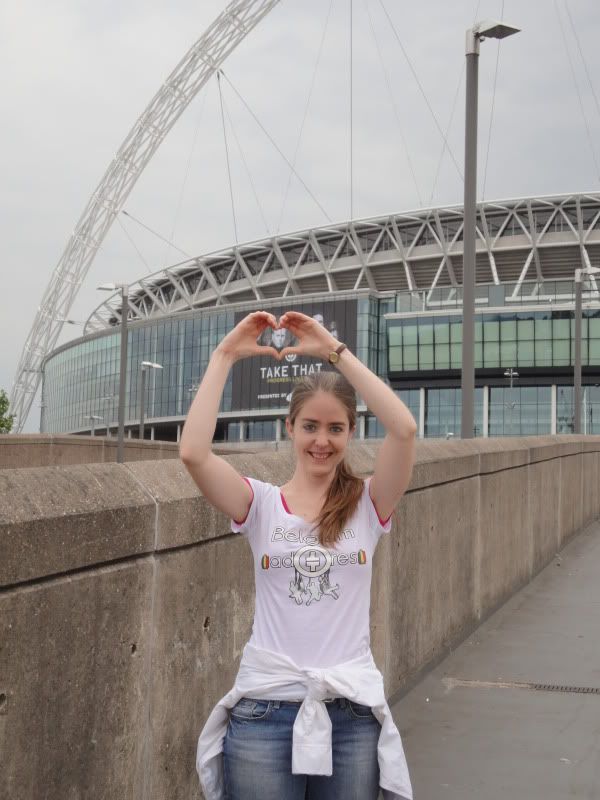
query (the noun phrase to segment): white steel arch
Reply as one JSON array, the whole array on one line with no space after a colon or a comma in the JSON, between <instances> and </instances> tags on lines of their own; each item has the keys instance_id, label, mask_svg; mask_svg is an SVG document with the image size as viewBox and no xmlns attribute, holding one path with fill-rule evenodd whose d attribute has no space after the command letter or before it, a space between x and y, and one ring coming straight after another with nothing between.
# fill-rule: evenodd
<instances>
[{"instance_id":1,"label":"white steel arch","mask_svg":"<svg viewBox=\"0 0 600 800\"><path fill-rule=\"evenodd\" d=\"M281 0L233 0L214 21L173 70L136 122L109 166L86 206L51 277L22 351L11 393L11 412L17 416L15 431L20 433L27 418L41 378L41 365L45 355L53 349L79 289L105 236L145 167L177 120L198 92L251 30L278 4Z\"/></svg>"}]
</instances>

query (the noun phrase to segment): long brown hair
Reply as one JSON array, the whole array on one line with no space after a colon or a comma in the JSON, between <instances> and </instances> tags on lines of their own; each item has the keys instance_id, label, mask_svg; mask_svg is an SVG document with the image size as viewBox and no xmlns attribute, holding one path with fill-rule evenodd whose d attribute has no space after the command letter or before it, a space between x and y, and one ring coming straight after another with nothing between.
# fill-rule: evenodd
<instances>
[{"instance_id":1,"label":"long brown hair","mask_svg":"<svg viewBox=\"0 0 600 800\"><path fill-rule=\"evenodd\" d=\"M344 458L338 465L333 479L329 487L323 507L316 521L319 532L319 540L322 546L328 547L333 545L340 539L344 526L356 509L364 487L363 481L354 474ZM356 394L350 383L337 372L320 372L299 381L293 391L290 404L289 419L292 427L303 405L319 391L329 392L342 403L347 413L350 429L354 429L356 424Z\"/></svg>"}]
</instances>

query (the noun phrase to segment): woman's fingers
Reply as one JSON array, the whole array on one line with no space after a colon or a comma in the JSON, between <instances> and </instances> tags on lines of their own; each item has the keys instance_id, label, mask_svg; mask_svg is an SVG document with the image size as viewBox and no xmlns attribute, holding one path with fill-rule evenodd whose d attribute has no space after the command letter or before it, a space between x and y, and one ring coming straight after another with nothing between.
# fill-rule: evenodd
<instances>
[{"instance_id":1,"label":"woman's fingers","mask_svg":"<svg viewBox=\"0 0 600 800\"><path fill-rule=\"evenodd\" d=\"M311 320L312 318L300 312L294 311L288 311L279 319L283 320L285 318L293 319L294 318L298 320L302 319L305 320Z\"/></svg>"},{"instance_id":2,"label":"woman's fingers","mask_svg":"<svg viewBox=\"0 0 600 800\"><path fill-rule=\"evenodd\" d=\"M274 329L278 327L278 323L276 317L272 314L268 312L264 311L258 311L250 314L249 317L253 318L256 320L261 322L263 329L266 327L273 327Z\"/></svg>"},{"instance_id":3,"label":"woman's fingers","mask_svg":"<svg viewBox=\"0 0 600 800\"><path fill-rule=\"evenodd\" d=\"M254 355L265 356L269 356L273 357L278 360L282 359L281 358L281 353L274 348L275 347L257 345L255 350L253 352Z\"/></svg>"}]
</instances>

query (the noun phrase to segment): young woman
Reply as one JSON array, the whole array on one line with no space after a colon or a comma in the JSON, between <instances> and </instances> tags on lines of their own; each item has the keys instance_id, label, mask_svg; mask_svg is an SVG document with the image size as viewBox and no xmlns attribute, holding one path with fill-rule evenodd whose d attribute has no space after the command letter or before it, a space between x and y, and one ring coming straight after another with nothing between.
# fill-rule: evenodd
<instances>
[{"instance_id":1,"label":"young woman","mask_svg":"<svg viewBox=\"0 0 600 800\"><path fill-rule=\"evenodd\" d=\"M369 612L372 556L380 536L391 529L391 515L408 485L413 467L416 424L409 410L391 390L315 319L290 310L278 320L266 311L249 314L220 343L213 354L187 418L180 443L180 456L207 500L232 519L232 530L247 535L255 562L256 607L252 637L245 647L235 687L216 705L201 734L198 746L197 767L206 800L376 800L381 785L386 799L413 798L402 745L383 692L383 681L370 651ZM292 353L335 364L337 371L322 372L295 385L285 425L296 455L295 473L283 487L240 476L230 464L213 454L211 447L221 395L230 369L237 360L263 353L279 360ZM344 458L356 424L356 392L387 430L378 452L373 476L365 481L353 475ZM288 330L298 343L279 351L256 343L266 328Z\"/></svg>"}]
</instances>

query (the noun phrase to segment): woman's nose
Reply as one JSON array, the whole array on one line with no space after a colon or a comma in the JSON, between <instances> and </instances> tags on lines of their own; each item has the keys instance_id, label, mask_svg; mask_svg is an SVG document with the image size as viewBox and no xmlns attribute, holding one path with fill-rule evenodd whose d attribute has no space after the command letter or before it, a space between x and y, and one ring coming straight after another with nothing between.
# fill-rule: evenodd
<instances>
[{"instance_id":1,"label":"woman's nose","mask_svg":"<svg viewBox=\"0 0 600 800\"><path fill-rule=\"evenodd\" d=\"M316 438L316 445L323 447L327 446L328 442L327 432L322 429L317 431Z\"/></svg>"}]
</instances>

